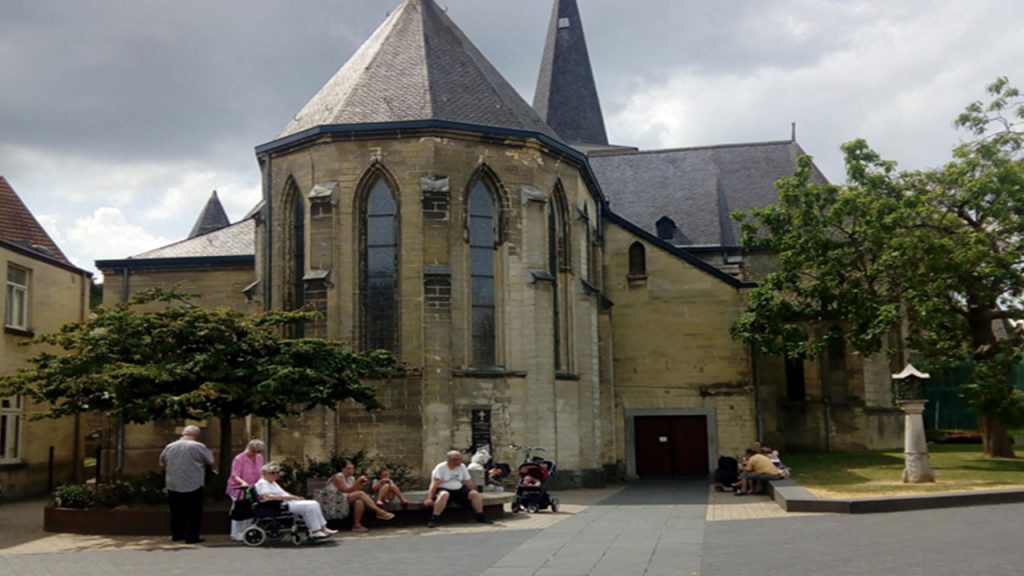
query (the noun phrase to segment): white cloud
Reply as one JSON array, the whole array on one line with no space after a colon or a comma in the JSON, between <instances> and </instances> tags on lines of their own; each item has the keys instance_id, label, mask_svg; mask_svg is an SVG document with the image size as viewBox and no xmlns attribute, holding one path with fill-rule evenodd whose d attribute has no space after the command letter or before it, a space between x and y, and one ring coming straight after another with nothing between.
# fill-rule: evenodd
<instances>
[{"instance_id":1,"label":"white cloud","mask_svg":"<svg viewBox=\"0 0 1024 576\"><path fill-rule=\"evenodd\" d=\"M170 239L151 232L145 228L129 221L121 209L114 207L100 207L93 211L89 216L77 219L67 233L68 242L61 247L69 253L78 265L92 269L95 259L118 259L150 250L171 243Z\"/></svg>"}]
</instances>

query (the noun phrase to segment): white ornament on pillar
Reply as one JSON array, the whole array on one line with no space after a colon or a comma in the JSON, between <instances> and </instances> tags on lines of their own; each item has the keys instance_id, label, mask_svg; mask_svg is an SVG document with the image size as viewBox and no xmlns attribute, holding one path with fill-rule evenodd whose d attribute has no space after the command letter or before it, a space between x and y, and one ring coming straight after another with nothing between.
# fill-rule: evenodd
<instances>
[{"instance_id":1,"label":"white ornament on pillar","mask_svg":"<svg viewBox=\"0 0 1024 576\"><path fill-rule=\"evenodd\" d=\"M905 433L905 467L903 475L903 483L935 483L934 471L931 469L924 426L923 414L927 400L919 398L899 398L896 403L904 413ZM910 364L901 373L892 375L898 391L911 391L910 396L923 396L919 383L929 378L929 374L920 372ZM897 396L904 396L905 392Z\"/></svg>"}]
</instances>

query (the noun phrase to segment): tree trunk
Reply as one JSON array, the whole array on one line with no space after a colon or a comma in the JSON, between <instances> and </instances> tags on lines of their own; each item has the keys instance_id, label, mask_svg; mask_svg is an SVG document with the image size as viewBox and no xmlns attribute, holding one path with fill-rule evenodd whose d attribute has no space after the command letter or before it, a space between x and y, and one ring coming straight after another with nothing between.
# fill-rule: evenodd
<instances>
[{"instance_id":1,"label":"tree trunk","mask_svg":"<svg viewBox=\"0 0 1024 576\"><path fill-rule=\"evenodd\" d=\"M218 493L223 493L226 487L229 477L233 458L232 449L232 420L230 416L220 416L220 434L218 470L219 473L217 483L217 487Z\"/></svg>"},{"instance_id":2,"label":"tree trunk","mask_svg":"<svg viewBox=\"0 0 1024 576\"><path fill-rule=\"evenodd\" d=\"M979 426L983 439L983 446L985 458L1015 458L1015 453L1007 429L997 418L980 414L979 419Z\"/></svg>"}]
</instances>

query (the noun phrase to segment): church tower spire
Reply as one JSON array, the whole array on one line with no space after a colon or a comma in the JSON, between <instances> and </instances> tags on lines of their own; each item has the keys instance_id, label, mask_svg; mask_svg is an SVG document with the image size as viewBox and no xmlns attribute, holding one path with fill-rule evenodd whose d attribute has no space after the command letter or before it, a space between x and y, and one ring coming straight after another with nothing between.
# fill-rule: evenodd
<instances>
[{"instance_id":1,"label":"church tower spire","mask_svg":"<svg viewBox=\"0 0 1024 576\"><path fill-rule=\"evenodd\" d=\"M583 28L576 0L555 0L554 6L535 95L534 108L540 115L563 139L572 144L609 145L599 99L591 66Z\"/></svg>"},{"instance_id":2,"label":"church tower spire","mask_svg":"<svg viewBox=\"0 0 1024 576\"><path fill-rule=\"evenodd\" d=\"M189 239L215 231L226 227L230 225L230 221L218 197L216 190L214 190L211 195L202 212L195 223L191 232L188 237Z\"/></svg>"}]
</instances>

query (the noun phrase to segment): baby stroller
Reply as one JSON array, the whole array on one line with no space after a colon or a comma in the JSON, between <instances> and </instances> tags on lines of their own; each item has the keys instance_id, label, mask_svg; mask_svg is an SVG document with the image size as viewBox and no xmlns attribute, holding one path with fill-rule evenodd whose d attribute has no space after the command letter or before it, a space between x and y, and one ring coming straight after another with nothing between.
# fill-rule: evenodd
<instances>
[{"instance_id":1,"label":"baby stroller","mask_svg":"<svg viewBox=\"0 0 1024 576\"><path fill-rule=\"evenodd\" d=\"M310 532L304 521L300 517L289 512L286 503L281 501L260 501L254 487L250 486L245 489L244 498L252 503L252 513L253 525L246 529L243 535L243 540L246 545L254 547L261 546L268 541L278 541L287 535L296 546L310 540Z\"/></svg>"},{"instance_id":2,"label":"baby stroller","mask_svg":"<svg viewBox=\"0 0 1024 576\"><path fill-rule=\"evenodd\" d=\"M548 480L556 474L555 463L540 457L531 457L531 451L545 451L541 447L520 447L513 445L512 448L516 450L525 450L526 457L523 463L519 466L516 493L510 508L513 513L517 513L525 509L529 513L533 513L550 508L552 512L558 512L559 506L558 499L550 495L547 488Z\"/></svg>"}]
</instances>

